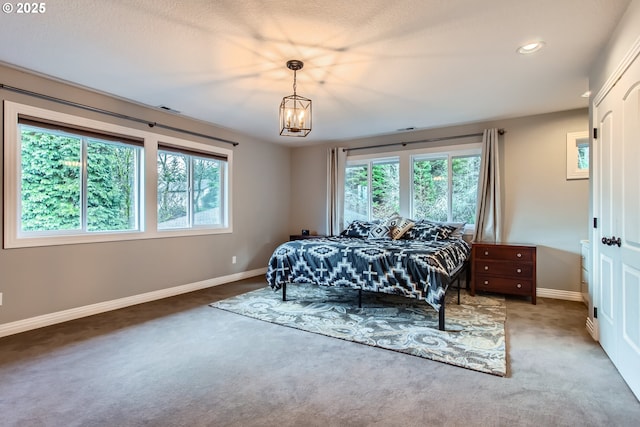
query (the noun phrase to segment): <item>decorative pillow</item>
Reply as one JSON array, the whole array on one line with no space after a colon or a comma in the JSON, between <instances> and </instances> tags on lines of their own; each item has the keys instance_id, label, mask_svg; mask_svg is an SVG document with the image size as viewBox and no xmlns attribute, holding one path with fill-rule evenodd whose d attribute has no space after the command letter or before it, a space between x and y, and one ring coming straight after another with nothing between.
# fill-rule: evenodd
<instances>
[{"instance_id":1,"label":"decorative pillow","mask_svg":"<svg viewBox=\"0 0 640 427\"><path fill-rule=\"evenodd\" d=\"M442 224L448 227L451 227L452 229L451 233L448 238L452 239L455 238L463 238L464 233L464 229L466 224L465 222L459 222L457 223L452 222Z\"/></svg>"},{"instance_id":2,"label":"decorative pillow","mask_svg":"<svg viewBox=\"0 0 640 427\"><path fill-rule=\"evenodd\" d=\"M437 232L435 241L436 240L444 240L449 238L451 234L454 229L453 227L445 225L438 225L436 226Z\"/></svg>"},{"instance_id":3,"label":"decorative pillow","mask_svg":"<svg viewBox=\"0 0 640 427\"><path fill-rule=\"evenodd\" d=\"M402 217L398 215L399 216L393 216L386 221L386 225L391 228L391 237L395 240L399 239L416 224L410 219Z\"/></svg>"},{"instance_id":4,"label":"decorative pillow","mask_svg":"<svg viewBox=\"0 0 640 427\"><path fill-rule=\"evenodd\" d=\"M438 228L436 224L424 222L418 222L407 232L403 235L402 239L419 240L432 241L437 239L438 232Z\"/></svg>"},{"instance_id":5,"label":"decorative pillow","mask_svg":"<svg viewBox=\"0 0 640 427\"><path fill-rule=\"evenodd\" d=\"M375 224L370 230L368 236L369 239L391 239L391 234L392 228L385 224Z\"/></svg>"},{"instance_id":6,"label":"decorative pillow","mask_svg":"<svg viewBox=\"0 0 640 427\"><path fill-rule=\"evenodd\" d=\"M341 233L342 236L349 237L367 238L369 236L369 232L373 226L377 225L370 222L358 220L354 220L354 221L350 223L346 229Z\"/></svg>"},{"instance_id":7,"label":"decorative pillow","mask_svg":"<svg viewBox=\"0 0 640 427\"><path fill-rule=\"evenodd\" d=\"M463 238L465 222L443 222L424 220L419 222L430 223L442 228L441 232L441 236L437 240L448 239Z\"/></svg>"}]
</instances>

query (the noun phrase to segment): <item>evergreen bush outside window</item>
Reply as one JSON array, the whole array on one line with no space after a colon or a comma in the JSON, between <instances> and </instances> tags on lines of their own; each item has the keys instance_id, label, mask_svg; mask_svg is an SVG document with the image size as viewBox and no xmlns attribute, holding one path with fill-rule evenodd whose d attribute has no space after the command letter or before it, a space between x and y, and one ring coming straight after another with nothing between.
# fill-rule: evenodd
<instances>
[{"instance_id":1,"label":"evergreen bush outside window","mask_svg":"<svg viewBox=\"0 0 640 427\"><path fill-rule=\"evenodd\" d=\"M141 146L105 136L88 136L73 129L58 129L21 123L19 127L21 139L20 151L21 167L20 190L20 233L89 232L130 231L139 230L140 160Z\"/></svg>"}]
</instances>

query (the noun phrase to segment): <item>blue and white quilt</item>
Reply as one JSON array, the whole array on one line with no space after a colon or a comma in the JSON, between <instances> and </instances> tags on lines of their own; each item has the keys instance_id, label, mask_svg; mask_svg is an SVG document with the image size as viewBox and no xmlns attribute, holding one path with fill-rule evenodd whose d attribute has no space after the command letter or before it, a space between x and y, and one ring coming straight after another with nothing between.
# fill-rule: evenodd
<instances>
[{"instance_id":1,"label":"blue and white quilt","mask_svg":"<svg viewBox=\"0 0 640 427\"><path fill-rule=\"evenodd\" d=\"M322 285L335 286L344 286L369 291L400 295L424 300L439 312L451 276L459 270L470 253L470 245L461 238L455 238L431 241L413 240L367 239L343 236L291 241L281 244L274 252L269 261L266 277L268 283L274 291L280 289L284 284L306 282Z\"/></svg>"}]
</instances>

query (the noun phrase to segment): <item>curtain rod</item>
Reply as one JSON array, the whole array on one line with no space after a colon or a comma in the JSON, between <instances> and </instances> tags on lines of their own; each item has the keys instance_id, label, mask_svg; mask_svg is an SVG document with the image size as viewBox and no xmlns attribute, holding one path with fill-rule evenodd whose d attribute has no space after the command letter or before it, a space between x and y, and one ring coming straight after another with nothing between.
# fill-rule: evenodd
<instances>
[{"instance_id":1,"label":"curtain rod","mask_svg":"<svg viewBox=\"0 0 640 427\"><path fill-rule=\"evenodd\" d=\"M391 143L350 148L343 148L343 152L355 151L373 148L393 146L401 145L404 146L411 144L442 141L446 140L457 139L468 137L483 136L483 132L475 133L442 137L438 137L420 140L403 142ZM505 129L501 128L497 130L500 136L506 133Z\"/></svg>"},{"instance_id":2,"label":"curtain rod","mask_svg":"<svg viewBox=\"0 0 640 427\"><path fill-rule=\"evenodd\" d=\"M156 127L190 135L209 139L236 146L240 144L237 142L200 133L180 128L161 124L156 122L152 122L123 114L101 109L70 101L30 91L23 89L10 86L0 83L0 89L4 89L10 91L31 96L37 98L47 100L81 109L106 115L139 123L147 124L151 128Z\"/></svg>"}]
</instances>

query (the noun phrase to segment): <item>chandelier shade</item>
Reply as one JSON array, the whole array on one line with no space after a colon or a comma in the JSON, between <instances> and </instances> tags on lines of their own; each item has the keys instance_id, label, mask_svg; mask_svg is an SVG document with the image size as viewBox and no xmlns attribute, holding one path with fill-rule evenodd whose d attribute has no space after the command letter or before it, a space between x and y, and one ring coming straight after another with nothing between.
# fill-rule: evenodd
<instances>
[{"instance_id":1,"label":"chandelier shade","mask_svg":"<svg viewBox=\"0 0 640 427\"><path fill-rule=\"evenodd\" d=\"M296 94L296 71L302 69L303 65L303 61L293 60L287 61L287 67L294 71L293 95L287 96L282 99L279 112L280 132L280 136L304 137L308 135L312 128L312 101L309 99Z\"/></svg>"}]
</instances>

